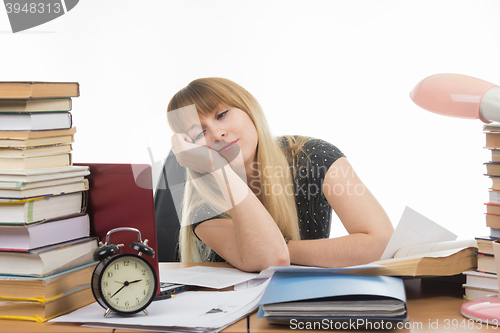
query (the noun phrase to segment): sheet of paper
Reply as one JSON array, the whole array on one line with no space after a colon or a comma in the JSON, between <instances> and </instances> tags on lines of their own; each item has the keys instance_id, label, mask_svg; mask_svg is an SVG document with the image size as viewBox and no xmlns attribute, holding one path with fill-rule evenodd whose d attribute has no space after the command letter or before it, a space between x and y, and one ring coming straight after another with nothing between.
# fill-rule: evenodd
<instances>
[{"instance_id":1,"label":"sheet of paper","mask_svg":"<svg viewBox=\"0 0 500 333\"><path fill-rule=\"evenodd\" d=\"M242 283L234 285L234 290L239 290L256 287L257 286L268 281L269 278L258 278L258 277L251 280L246 281Z\"/></svg>"},{"instance_id":2,"label":"sheet of paper","mask_svg":"<svg viewBox=\"0 0 500 333\"><path fill-rule=\"evenodd\" d=\"M221 289L245 282L257 277L260 274L254 273L250 273L244 272L235 268L207 267L208 266L194 266L189 268L177 269L172 269L160 270L160 281L163 282L183 284L217 289Z\"/></svg>"},{"instance_id":3,"label":"sheet of paper","mask_svg":"<svg viewBox=\"0 0 500 333\"><path fill-rule=\"evenodd\" d=\"M103 315L105 310L96 302L66 315L55 318L50 322L69 322L84 323L96 327L123 328L165 331L177 331L194 332L198 331L209 332L217 332L240 319L257 308L260 299L268 283L268 282L256 287L237 291L184 292L171 299L155 301L147 308L149 315L141 313L128 317L123 317L113 314L104 319Z\"/></svg>"},{"instance_id":4,"label":"sheet of paper","mask_svg":"<svg viewBox=\"0 0 500 333\"><path fill-rule=\"evenodd\" d=\"M458 236L424 216L410 208L406 207L400 220L380 260L392 258L398 249L408 245L455 240Z\"/></svg>"}]
</instances>

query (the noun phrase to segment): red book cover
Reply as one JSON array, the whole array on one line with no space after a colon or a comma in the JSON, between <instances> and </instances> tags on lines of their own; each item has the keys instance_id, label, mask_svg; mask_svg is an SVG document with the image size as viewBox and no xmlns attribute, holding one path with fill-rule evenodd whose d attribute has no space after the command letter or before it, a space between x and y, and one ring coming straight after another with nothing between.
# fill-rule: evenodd
<instances>
[{"instance_id":1,"label":"red book cover","mask_svg":"<svg viewBox=\"0 0 500 333\"><path fill-rule=\"evenodd\" d=\"M141 234L142 241L148 240L147 245L157 252L157 243L151 166L144 164L103 164L97 163L83 164L74 164L90 166L90 175L86 176L89 181L89 190L87 212L90 217L91 229L91 235L96 236L105 244L107 232L113 229L123 227L130 227L138 229ZM138 234L129 230L111 233L109 242L113 244L125 244L121 249L122 253L137 253L128 246L133 242L138 241ZM147 259L155 269L159 280L159 271L157 253L153 259L145 254L143 258Z\"/></svg>"}]
</instances>

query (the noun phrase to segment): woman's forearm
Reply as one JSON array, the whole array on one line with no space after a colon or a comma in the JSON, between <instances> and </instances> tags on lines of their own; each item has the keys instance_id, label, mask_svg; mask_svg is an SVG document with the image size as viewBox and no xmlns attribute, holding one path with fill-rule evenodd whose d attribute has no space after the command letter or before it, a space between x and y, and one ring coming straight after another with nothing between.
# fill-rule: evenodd
<instances>
[{"instance_id":1,"label":"woman's forearm","mask_svg":"<svg viewBox=\"0 0 500 333\"><path fill-rule=\"evenodd\" d=\"M259 271L270 266L277 266L290 265L288 249L280 231L272 217L260 201L249 188L245 181L240 178L230 167L225 167L223 173L220 169L214 175L218 183L222 190L227 189L226 197L226 202L230 208L234 228L236 245L238 253L236 259L237 262L231 264L248 271Z\"/></svg>"},{"instance_id":2,"label":"woman's forearm","mask_svg":"<svg viewBox=\"0 0 500 333\"><path fill-rule=\"evenodd\" d=\"M343 267L362 264L366 264L380 259L391 233L391 229L377 234L356 233L336 238L321 239L313 240L291 240L288 244L291 264L322 267Z\"/></svg>"}]
</instances>

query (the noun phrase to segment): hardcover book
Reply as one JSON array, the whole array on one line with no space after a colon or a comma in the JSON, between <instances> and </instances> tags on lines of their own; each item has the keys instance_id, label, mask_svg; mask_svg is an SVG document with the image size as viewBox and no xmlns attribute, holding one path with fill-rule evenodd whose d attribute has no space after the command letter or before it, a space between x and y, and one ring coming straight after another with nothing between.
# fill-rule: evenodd
<instances>
[{"instance_id":1,"label":"hardcover book","mask_svg":"<svg viewBox=\"0 0 500 333\"><path fill-rule=\"evenodd\" d=\"M77 97L80 95L79 90L79 84L76 82L52 82L30 81L18 81L10 82L2 81L0 84L0 99L31 99L54 98L73 97Z\"/></svg>"},{"instance_id":2,"label":"hardcover book","mask_svg":"<svg viewBox=\"0 0 500 333\"><path fill-rule=\"evenodd\" d=\"M52 99L18 99L14 100L10 99L6 99L0 100L0 112L6 112L10 113L19 112L58 112L71 111L72 107L72 102L71 98L54 98Z\"/></svg>"},{"instance_id":3,"label":"hardcover book","mask_svg":"<svg viewBox=\"0 0 500 333\"><path fill-rule=\"evenodd\" d=\"M78 266L89 263L94 262L93 253L97 248L97 238L91 237L48 246L24 252L6 251L0 251L0 272L4 275L11 275L26 276L43 277Z\"/></svg>"},{"instance_id":4,"label":"hardcover book","mask_svg":"<svg viewBox=\"0 0 500 333\"><path fill-rule=\"evenodd\" d=\"M27 225L1 225L0 242L0 251L27 251L38 248L64 242L89 236L90 230L90 224L88 215L84 214L71 217L64 218L57 220L53 220Z\"/></svg>"}]
</instances>

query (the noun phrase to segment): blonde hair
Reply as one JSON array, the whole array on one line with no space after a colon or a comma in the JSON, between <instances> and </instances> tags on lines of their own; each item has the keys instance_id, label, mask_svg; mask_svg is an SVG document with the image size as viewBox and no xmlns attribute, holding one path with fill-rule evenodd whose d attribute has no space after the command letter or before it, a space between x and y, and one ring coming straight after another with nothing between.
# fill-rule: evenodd
<instances>
[{"instance_id":1,"label":"blonde hair","mask_svg":"<svg viewBox=\"0 0 500 333\"><path fill-rule=\"evenodd\" d=\"M257 158L257 166L262 196L262 202L276 223L283 235L290 236L294 239L300 239L297 212L294 193L288 193L283 189L293 188L293 180L286 154L293 158L293 147L302 146L303 141L297 142L292 138L288 136L289 146L285 154L276 138L272 136L263 112L257 100L246 90L239 85L227 79L219 78L201 78L193 81L173 96L167 108L167 116L170 126L175 133L183 132L182 120L179 112L170 112L194 104L198 113L203 116L210 114L222 105L234 107L246 112L255 125L258 137ZM193 215L203 204L219 212L224 212L228 209L213 180L188 169L183 201L182 218L179 239L181 261L194 262L209 260L211 250L198 239L194 233L192 227ZM281 194L277 195L263 191L264 185L269 189L278 188L282 189ZM227 216L231 215L226 211Z\"/></svg>"}]
</instances>

